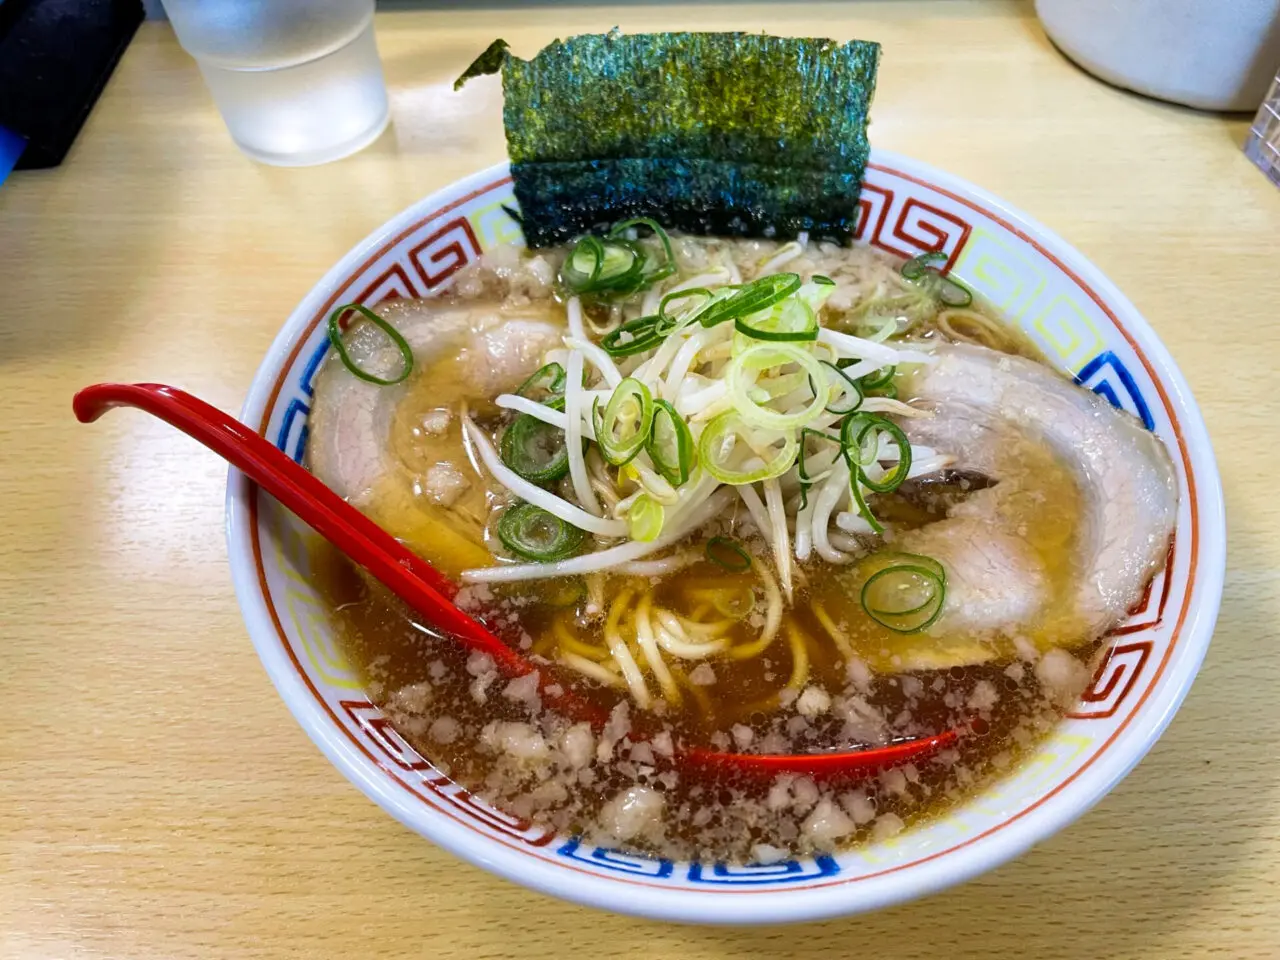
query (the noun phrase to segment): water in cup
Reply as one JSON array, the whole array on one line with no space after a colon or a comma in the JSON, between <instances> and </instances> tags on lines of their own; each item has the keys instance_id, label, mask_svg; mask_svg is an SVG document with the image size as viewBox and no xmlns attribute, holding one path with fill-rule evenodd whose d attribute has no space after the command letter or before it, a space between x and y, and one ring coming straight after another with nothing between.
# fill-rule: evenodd
<instances>
[{"instance_id":1,"label":"water in cup","mask_svg":"<svg viewBox=\"0 0 1280 960\"><path fill-rule=\"evenodd\" d=\"M304 165L322 163L348 155L373 142L385 127L389 116L385 85L373 33L374 0L163 0L182 46L195 57L232 137L245 153L263 162L278 165Z\"/></svg>"}]
</instances>

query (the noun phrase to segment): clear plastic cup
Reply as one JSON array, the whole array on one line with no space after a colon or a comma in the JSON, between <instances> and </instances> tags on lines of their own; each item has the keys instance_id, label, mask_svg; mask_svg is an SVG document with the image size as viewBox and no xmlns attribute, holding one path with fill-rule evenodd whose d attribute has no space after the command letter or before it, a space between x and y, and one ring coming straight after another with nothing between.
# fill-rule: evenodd
<instances>
[{"instance_id":1,"label":"clear plastic cup","mask_svg":"<svg viewBox=\"0 0 1280 960\"><path fill-rule=\"evenodd\" d=\"M386 126L389 116L385 84L373 34L374 0L162 0L181 44L196 60L234 141L248 155L267 164L297 166L323 163L352 154L375 140Z\"/></svg>"},{"instance_id":2,"label":"clear plastic cup","mask_svg":"<svg viewBox=\"0 0 1280 960\"><path fill-rule=\"evenodd\" d=\"M1276 185L1280 187L1280 71L1278 71L1269 91L1259 109L1245 143L1245 153Z\"/></svg>"}]
</instances>

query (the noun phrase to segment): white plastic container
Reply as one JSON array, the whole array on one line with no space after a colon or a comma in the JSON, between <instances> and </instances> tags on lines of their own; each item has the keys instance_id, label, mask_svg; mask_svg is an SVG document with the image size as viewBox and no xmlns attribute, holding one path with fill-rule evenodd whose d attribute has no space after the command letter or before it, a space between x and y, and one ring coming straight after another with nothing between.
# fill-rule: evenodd
<instances>
[{"instance_id":1,"label":"white plastic container","mask_svg":"<svg viewBox=\"0 0 1280 960\"><path fill-rule=\"evenodd\" d=\"M1035 9L1051 41L1084 69L1106 81L1140 93L1202 109L1255 112L1280 62L1280 0L1036 0Z\"/></svg>"},{"instance_id":2,"label":"white plastic container","mask_svg":"<svg viewBox=\"0 0 1280 960\"><path fill-rule=\"evenodd\" d=\"M324 163L352 154L375 140L388 123L389 112L384 80L373 33L373 0L167 0L163 3L181 44L196 60L233 139L246 154L264 163L292 166Z\"/></svg>"}]
</instances>

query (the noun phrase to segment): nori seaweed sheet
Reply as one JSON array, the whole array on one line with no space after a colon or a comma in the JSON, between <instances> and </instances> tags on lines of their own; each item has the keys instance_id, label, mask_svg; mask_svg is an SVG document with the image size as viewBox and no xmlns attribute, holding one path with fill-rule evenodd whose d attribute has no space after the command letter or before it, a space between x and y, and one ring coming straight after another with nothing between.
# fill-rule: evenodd
<instances>
[{"instance_id":1,"label":"nori seaweed sheet","mask_svg":"<svg viewBox=\"0 0 1280 960\"><path fill-rule=\"evenodd\" d=\"M692 232L738 235L792 236L801 231L847 243L856 225L858 195L869 151L866 127L880 51L878 44L733 33L620 34L616 32L555 41L528 62L509 54L503 41L495 41L459 80L501 69L504 88L504 124L526 239L532 247L549 246L628 216L651 216L670 227Z\"/></svg>"}]
</instances>

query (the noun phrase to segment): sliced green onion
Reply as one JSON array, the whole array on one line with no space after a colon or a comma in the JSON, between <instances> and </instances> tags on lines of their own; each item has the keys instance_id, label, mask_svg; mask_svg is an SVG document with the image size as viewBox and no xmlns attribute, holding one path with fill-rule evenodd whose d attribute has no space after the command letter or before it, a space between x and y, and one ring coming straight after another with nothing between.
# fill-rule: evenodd
<instances>
[{"instance_id":1,"label":"sliced green onion","mask_svg":"<svg viewBox=\"0 0 1280 960\"><path fill-rule=\"evenodd\" d=\"M873 415L863 412L842 420L840 433L843 453L852 467L862 468L877 462L878 448L878 434L868 438L862 428L871 424Z\"/></svg>"},{"instance_id":2,"label":"sliced green onion","mask_svg":"<svg viewBox=\"0 0 1280 960\"><path fill-rule=\"evenodd\" d=\"M896 633L911 634L926 630L940 617L944 605L947 583L945 568L933 558L907 553L878 555L874 560L888 562L867 576L860 594L860 603L869 617L879 624Z\"/></svg>"},{"instance_id":3,"label":"sliced green onion","mask_svg":"<svg viewBox=\"0 0 1280 960\"><path fill-rule=\"evenodd\" d=\"M503 433L500 443L500 453L503 463L520 476L531 482L541 484L553 482L563 477L570 468L565 433L561 428L547 423L529 414L522 414L517 416Z\"/></svg>"},{"instance_id":4,"label":"sliced green onion","mask_svg":"<svg viewBox=\"0 0 1280 960\"><path fill-rule=\"evenodd\" d=\"M593 402L592 417L597 443L605 460L613 466L623 466L636 456L650 436L654 417L654 403L649 389L640 381L630 377L621 381L612 394L602 414L599 409L599 397Z\"/></svg>"},{"instance_id":5,"label":"sliced green onion","mask_svg":"<svg viewBox=\"0 0 1280 960\"><path fill-rule=\"evenodd\" d=\"M797 471L800 482L800 509L804 509L807 505L807 491L811 485L824 477L814 477L808 474L805 458L807 451L807 441L811 438L830 442L841 445L840 438L821 431L805 427L801 430L797 462Z\"/></svg>"},{"instance_id":6,"label":"sliced green onion","mask_svg":"<svg viewBox=\"0 0 1280 960\"><path fill-rule=\"evenodd\" d=\"M843 403L828 403L824 408L826 412L841 415L849 414L857 410L863 402L863 394L858 382L850 378L839 366L823 359L821 364L834 374L836 385L841 388L842 395L851 398Z\"/></svg>"},{"instance_id":7,"label":"sliced green onion","mask_svg":"<svg viewBox=\"0 0 1280 960\"><path fill-rule=\"evenodd\" d=\"M561 577L538 581L541 587L540 598L543 602L554 607L563 608L572 606L587 597L587 589L585 581L582 577Z\"/></svg>"},{"instance_id":8,"label":"sliced green onion","mask_svg":"<svg viewBox=\"0 0 1280 960\"><path fill-rule=\"evenodd\" d=\"M717 290L714 294L708 288L697 287L667 293L661 300L658 311L659 320L657 327L659 333L665 335L692 322L713 303L732 295L732 291ZM694 297L702 297L702 301L693 306L685 308L677 317L668 313L668 305L689 299Z\"/></svg>"},{"instance_id":9,"label":"sliced green onion","mask_svg":"<svg viewBox=\"0 0 1280 960\"><path fill-rule=\"evenodd\" d=\"M875 396L893 399L897 397L897 388L893 378L897 375L896 365L889 365L859 379L858 384L864 396Z\"/></svg>"},{"instance_id":10,"label":"sliced green onion","mask_svg":"<svg viewBox=\"0 0 1280 960\"><path fill-rule=\"evenodd\" d=\"M643 251L629 241L609 240L604 243L605 253L599 276L596 281L598 288L620 290L630 292L643 275L645 262Z\"/></svg>"},{"instance_id":11,"label":"sliced green onion","mask_svg":"<svg viewBox=\"0 0 1280 960\"><path fill-rule=\"evenodd\" d=\"M801 441L813 439L830 442L840 446L840 438L817 429L805 428L801 430ZM804 460L804 448L802 444L798 462L798 469L799 479L804 483L812 483L821 478L808 475Z\"/></svg>"},{"instance_id":12,"label":"sliced green onion","mask_svg":"<svg viewBox=\"0 0 1280 960\"><path fill-rule=\"evenodd\" d=\"M902 277L918 286L950 307L968 307L972 302L972 294L968 289L948 275L942 273L935 265L945 263L949 256L943 251L935 250L920 255L905 262L899 270Z\"/></svg>"},{"instance_id":13,"label":"sliced green onion","mask_svg":"<svg viewBox=\"0 0 1280 960\"><path fill-rule=\"evenodd\" d=\"M859 325L857 336L878 343L882 343L898 332L898 319L894 317L878 317L870 316L863 319Z\"/></svg>"},{"instance_id":14,"label":"sliced green onion","mask_svg":"<svg viewBox=\"0 0 1280 960\"><path fill-rule=\"evenodd\" d=\"M633 502L627 513L630 537L634 540L651 543L661 532L664 520L664 506L642 492Z\"/></svg>"},{"instance_id":15,"label":"sliced green onion","mask_svg":"<svg viewBox=\"0 0 1280 960\"><path fill-rule=\"evenodd\" d=\"M412 350L403 336L383 318L362 304L350 303L337 307L331 314L328 321L328 336L341 361L351 373L363 381L383 386L395 385L404 381L413 370L414 360ZM347 351L340 324L341 319L348 311L355 311L361 315L361 319L371 323L385 334L399 350L403 361L403 367L399 375L391 379L384 379L363 370L354 362Z\"/></svg>"},{"instance_id":16,"label":"sliced green onion","mask_svg":"<svg viewBox=\"0 0 1280 960\"><path fill-rule=\"evenodd\" d=\"M807 304L816 314L835 291L835 283L828 278L820 275L815 275L809 282L804 284L796 291L795 298Z\"/></svg>"},{"instance_id":17,"label":"sliced green onion","mask_svg":"<svg viewBox=\"0 0 1280 960\"><path fill-rule=\"evenodd\" d=\"M863 392L864 396L877 396L892 399L896 398L898 393L894 378L896 374L896 365L889 365L859 379L859 385Z\"/></svg>"},{"instance_id":18,"label":"sliced green onion","mask_svg":"<svg viewBox=\"0 0 1280 960\"><path fill-rule=\"evenodd\" d=\"M789 470L796 460L798 443L794 433L754 430L734 411L728 411L708 421L699 441L698 453L700 466L720 482L735 485L751 483L779 476ZM737 449L739 442L750 446L752 452L750 460L762 461L760 466L749 469L731 469L725 464ZM763 446L767 449L775 448L781 442L781 447L765 462L759 448Z\"/></svg>"},{"instance_id":19,"label":"sliced green onion","mask_svg":"<svg viewBox=\"0 0 1280 960\"><path fill-rule=\"evenodd\" d=\"M867 558L867 563L886 560L895 563L904 563L922 566L928 568L939 578L946 580L946 573L943 564L934 558L925 555L901 551L893 551L891 552L880 552L871 557Z\"/></svg>"},{"instance_id":20,"label":"sliced green onion","mask_svg":"<svg viewBox=\"0 0 1280 960\"><path fill-rule=\"evenodd\" d=\"M631 241L614 239L601 240L597 237L588 235L579 239L568 255L561 269L560 278L564 285L576 294L608 294L629 295L644 285L646 259L643 251Z\"/></svg>"},{"instance_id":21,"label":"sliced green onion","mask_svg":"<svg viewBox=\"0 0 1280 960\"><path fill-rule=\"evenodd\" d=\"M879 553L868 559L865 564L884 563L882 569L923 568L934 578L946 582L946 572L942 564L934 558L919 554L895 551ZM899 615L917 614L930 605L933 599L928 595L911 598L900 595L895 598L898 602L894 606L894 614ZM887 612L885 598L877 598L881 601L874 608L881 612ZM912 599L919 602L911 603Z\"/></svg>"},{"instance_id":22,"label":"sliced green onion","mask_svg":"<svg viewBox=\"0 0 1280 960\"><path fill-rule=\"evenodd\" d=\"M862 474L861 467L850 463L850 487L852 498L859 514L870 526L873 532L878 535L884 534L884 528L872 512L866 502L861 489Z\"/></svg>"},{"instance_id":23,"label":"sliced green onion","mask_svg":"<svg viewBox=\"0 0 1280 960\"><path fill-rule=\"evenodd\" d=\"M750 425L772 430L787 430L803 426L823 411L827 397L817 394L809 405L797 413L785 414L759 405L752 395L756 382L755 374L762 370L794 362L814 383L824 382L825 376L821 362L808 350L785 343L758 343L748 348L730 360L726 369L726 379L729 397L739 415Z\"/></svg>"},{"instance_id":24,"label":"sliced green onion","mask_svg":"<svg viewBox=\"0 0 1280 960\"><path fill-rule=\"evenodd\" d=\"M826 275L814 274L811 278L809 282L815 284L827 285L834 286L836 282Z\"/></svg>"},{"instance_id":25,"label":"sliced green onion","mask_svg":"<svg viewBox=\"0 0 1280 960\"><path fill-rule=\"evenodd\" d=\"M657 346L665 337L667 333L659 331L660 318L657 314L634 319L623 324L602 338L599 345L613 357L622 357L644 352Z\"/></svg>"},{"instance_id":26,"label":"sliced green onion","mask_svg":"<svg viewBox=\"0 0 1280 960\"><path fill-rule=\"evenodd\" d=\"M925 567L910 565L899 565L876 572L864 584L861 599L865 612L876 622L897 633L910 634L925 630L940 617L945 598L946 584ZM914 607L907 609L901 607L913 603Z\"/></svg>"},{"instance_id":27,"label":"sliced green onion","mask_svg":"<svg viewBox=\"0 0 1280 960\"><path fill-rule=\"evenodd\" d=\"M859 474L858 480L870 490L877 493L887 493L896 490L905 480L909 474L912 462L912 450L910 442L901 428L891 420L881 415L872 413L855 413L843 422L841 430L841 441L844 453L850 464ZM880 480L873 480L866 475L865 468L878 460L880 434L887 434L898 448L899 458L893 470Z\"/></svg>"},{"instance_id":28,"label":"sliced green onion","mask_svg":"<svg viewBox=\"0 0 1280 960\"><path fill-rule=\"evenodd\" d=\"M506 510L498 521L497 534L502 543L512 552L523 558L540 562L554 562L576 554L586 539L586 532L532 504L521 502Z\"/></svg>"},{"instance_id":29,"label":"sliced green onion","mask_svg":"<svg viewBox=\"0 0 1280 960\"><path fill-rule=\"evenodd\" d=\"M867 504L862 488L866 483L864 467L876 462L878 451L878 435L874 434L870 437L870 447L864 446L866 438L861 429L875 415L864 413L856 413L845 418L841 425L841 453L850 469L850 492L859 515L866 520L875 534L882 534L884 529Z\"/></svg>"},{"instance_id":30,"label":"sliced green onion","mask_svg":"<svg viewBox=\"0 0 1280 960\"><path fill-rule=\"evenodd\" d=\"M751 568L752 562L750 555L739 543L731 538L720 536L715 536L706 541L705 554L708 560L731 572L738 573L745 572Z\"/></svg>"},{"instance_id":31,"label":"sliced green onion","mask_svg":"<svg viewBox=\"0 0 1280 960\"><path fill-rule=\"evenodd\" d=\"M929 269L936 269L936 265L947 262L948 256L943 250L932 250L909 259L903 263L900 269L900 275L905 279L913 281L921 279Z\"/></svg>"},{"instance_id":32,"label":"sliced green onion","mask_svg":"<svg viewBox=\"0 0 1280 960\"><path fill-rule=\"evenodd\" d=\"M646 217L637 217L618 222L609 231L609 238L620 238L627 230L642 226L649 228L659 240L665 255L664 262L657 264L646 262L644 269L644 278L648 284L676 273L677 267L669 236L663 227L653 219Z\"/></svg>"},{"instance_id":33,"label":"sliced green onion","mask_svg":"<svg viewBox=\"0 0 1280 960\"><path fill-rule=\"evenodd\" d=\"M676 264L669 237L661 225L649 218L641 217L622 221L614 225L605 238L590 236L581 237L568 254L560 273L561 283L575 294L596 295L604 298L629 296L676 271ZM658 238L664 252L660 259L652 257L638 241L629 239L628 231L640 227L650 229Z\"/></svg>"},{"instance_id":34,"label":"sliced green onion","mask_svg":"<svg viewBox=\"0 0 1280 960\"><path fill-rule=\"evenodd\" d=\"M735 327L740 334L759 340L778 342L797 341L812 341L817 339L819 326L814 308L808 303L797 297L783 300L766 311L760 311L748 316L735 318Z\"/></svg>"},{"instance_id":35,"label":"sliced green onion","mask_svg":"<svg viewBox=\"0 0 1280 960\"><path fill-rule=\"evenodd\" d=\"M667 312L668 304L697 296L705 298L709 300L713 295L709 288L699 287L688 288L688 289L673 291L663 296L658 311L659 317L670 322L674 322L674 318L670 317Z\"/></svg>"},{"instance_id":36,"label":"sliced green onion","mask_svg":"<svg viewBox=\"0 0 1280 960\"><path fill-rule=\"evenodd\" d=\"M731 296L711 306L699 315L699 322L705 327L709 328L731 319L756 313L765 309L795 293L801 285L799 275L792 273L779 273L760 278L740 288Z\"/></svg>"},{"instance_id":37,"label":"sliced green onion","mask_svg":"<svg viewBox=\"0 0 1280 960\"><path fill-rule=\"evenodd\" d=\"M663 400L654 400L654 414L652 432L646 444L646 449L658 472L674 487L678 487L688 480L696 455L694 441L689 427L670 402Z\"/></svg>"},{"instance_id":38,"label":"sliced green onion","mask_svg":"<svg viewBox=\"0 0 1280 960\"><path fill-rule=\"evenodd\" d=\"M563 397L566 383L566 374L564 368L558 363L550 363L543 366L528 378L516 391L516 395L540 402L545 403L558 397Z\"/></svg>"},{"instance_id":39,"label":"sliced green onion","mask_svg":"<svg viewBox=\"0 0 1280 960\"><path fill-rule=\"evenodd\" d=\"M561 270L561 281L573 291L584 292L592 288L599 277L605 258L605 250L603 242L597 237L588 235L580 238L568 254Z\"/></svg>"},{"instance_id":40,"label":"sliced green onion","mask_svg":"<svg viewBox=\"0 0 1280 960\"><path fill-rule=\"evenodd\" d=\"M888 365L860 378L859 385L864 392L868 392L882 388L891 382L896 373L896 365Z\"/></svg>"}]
</instances>

